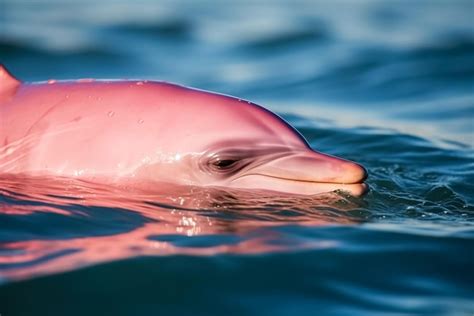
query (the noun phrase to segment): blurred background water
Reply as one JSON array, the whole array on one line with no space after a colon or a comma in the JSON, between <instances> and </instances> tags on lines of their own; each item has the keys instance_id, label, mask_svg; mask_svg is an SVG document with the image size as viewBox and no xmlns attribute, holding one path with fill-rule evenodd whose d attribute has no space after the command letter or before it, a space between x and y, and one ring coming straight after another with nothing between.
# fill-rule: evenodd
<instances>
[{"instance_id":1,"label":"blurred background water","mask_svg":"<svg viewBox=\"0 0 474 316\"><path fill-rule=\"evenodd\" d=\"M23 81L87 78L134 78L164 80L238 96L259 103L282 115L306 137L314 149L363 163L369 171L371 192L361 200L338 194L313 198L272 196L261 192L227 192L195 189L161 194L105 187L64 179L42 179L0 178L0 315L180 314L259 315L473 315L474 307L474 1L420 1L183 1L50 1L0 0L0 62Z\"/></svg>"}]
</instances>

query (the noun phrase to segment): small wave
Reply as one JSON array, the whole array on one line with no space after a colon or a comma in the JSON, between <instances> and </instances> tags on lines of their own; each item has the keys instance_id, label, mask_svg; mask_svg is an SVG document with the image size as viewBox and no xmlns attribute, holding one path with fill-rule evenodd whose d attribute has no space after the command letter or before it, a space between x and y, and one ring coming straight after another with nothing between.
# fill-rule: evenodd
<instances>
[{"instance_id":1,"label":"small wave","mask_svg":"<svg viewBox=\"0 0 474 316\"><path fill-rule=\"evenodd\" d=\"M175 19L173 20L165 21L161 21L154 23L142 24L138 23L128 24L123 23L119 25L110 28L111 31L120 34L140 35L153 37L156 39L171 39L173 38L181 40L192 35L193 31L193 25L190 20L182 19Z\"/></svg>"},{"instance_id":2,"label":"small wave","mask_svg":"<svg viewBox=\"0 0 474 316\"><path fill-rule=\"evenodd\" d=\"M306 44L318 44L327 40L330 35L329 31L321 24L315 24L313 25L306 25L300 29L285 31L274 34L269 34L257 39L248 41L242 45L243 50L248 50L248 53L262 52L262 53L271 51L273 54L275 49L280 49L289 50L294 49L294 46Z\"/></svg>"},{"instance_id":3,"label":"small wave","mask_svg":"<svg viewBox=\"0 0 474 316\"><path fill-rule=\"evenodd\" d=\"M43 48L39 45L34 45L31 43L24 42L17 40L0 39L0 58L10 59L11 58L17 58L21 56L28 56L33 55L37 58L52 58L65 57L73 59L74 58L81 58L85 57L92 58L109 58L118 57L117 54L98 46L96 47L87 47L77 48L72 51L62 50L58 50Z\"/></svg>"}]
</instances>

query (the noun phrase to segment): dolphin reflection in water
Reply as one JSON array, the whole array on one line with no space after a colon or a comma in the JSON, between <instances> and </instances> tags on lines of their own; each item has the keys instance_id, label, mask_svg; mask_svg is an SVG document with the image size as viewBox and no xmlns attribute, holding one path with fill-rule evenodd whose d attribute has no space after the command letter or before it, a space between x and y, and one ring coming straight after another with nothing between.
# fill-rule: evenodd
<instances>
[{"instance_id":1,"label":"dolphin reflection in water","mask_svg":"<svg viewBox=\"0 0 474 316\"><path fill-rule=\"evenodd\" d=\"M308 196L251 190L223 189L165 184L155 186L152 191L148 186L140 188L135 185L114 186L99 184L78 179L45 177L1 176L0 181L0 199L7 202L0 205L0 217L21 223L34 221L35 225L8 227L15 230L18 240L0 242L0 276L9 279L23 279L38 275L62 272L94 264L142 256L158 256L179 254L203 256L225 253L240 254L278 252L333 247L335 242L329 240L295 239L278 230L278 227L293 225L316 226L334 224L342 225L358 223L362 220L349 211L359 208L363 202L348 195L333 192L314 196Z\"/></svg>"}]
</instances>

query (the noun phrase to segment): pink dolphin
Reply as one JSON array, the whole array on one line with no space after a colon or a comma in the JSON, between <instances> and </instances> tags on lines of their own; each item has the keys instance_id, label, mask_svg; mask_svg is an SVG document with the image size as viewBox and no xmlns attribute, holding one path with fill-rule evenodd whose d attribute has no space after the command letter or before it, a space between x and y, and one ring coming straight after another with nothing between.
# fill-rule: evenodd
<instances>
[{"instance_id":1,"label":"pink dolphin","mask_svg":"<svg viewBox=\"0 0 474 316\"><path fill-rule=\"evenodd\" d=\"M356 196L362 195L368 188L364 183L366 172L364 168L355 163L313 151L301 135L281 118L260 106L237 98L189 88L169 83L149 81L97 81L89 79L59 82L23 83L14 78L5 68L0 65L0 174L48 175L80 178L98 182L115 182L131 180L146 183L161 182L200 186L214 186L268 190L299 194L315 194L337 190L342 190Z\"/></svg>"}]
</instances>

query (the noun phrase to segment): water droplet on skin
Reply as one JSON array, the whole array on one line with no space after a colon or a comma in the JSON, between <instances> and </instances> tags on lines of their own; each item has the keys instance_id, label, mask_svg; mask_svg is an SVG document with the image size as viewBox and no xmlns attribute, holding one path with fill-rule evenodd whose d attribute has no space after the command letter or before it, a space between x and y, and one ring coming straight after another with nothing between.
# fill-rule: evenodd
<instances>
[{"instance_id":1,"label":"water droplet on skin","mask_svg":"<svg viewBox=\"0 0 474 316\"><path fill-rule=\"evenodd\" d=\"M66 99L69 99L70 96L67 94L65 96Z\"/></svg>"},{"instance_id":2,"label":"water droplet on skin","mask_svg":"<svg viewBox=\"0 0 474 316\"><path fill-rule=\"evenodd\" d=\"M47 81L48 84L52 84L56 83L56 80L51 79Z\"/></svg>"},{"instance_id":3,"label":"water droplet on skin","mask_svg":"<svg viewBox=\"0 0 474 316\"><path fill-rule=\"evenodd\" d=\"M137 85L141 85L145 84L141 81L140 81L135 84Z\"/></svg>"},{"instance_id":4,"label":"water droplet on skin","mask_svg":"<svg viewBox=\"0 0 474 316\"><path fill-rule=\"evenodd\" d=\"M144 122L143 118L142 120L141 118L138 122L139 124L143 124Z\"/></svg>"},{"instance_id":5,"label":"water droplet on skin","mask_svg":"<svg viewBox=\"0 0 474 316\"><path fill-rule=\"evenodd\" d=\"M115 111L109 111L108 114L109 117L113 117L115 113L113 112Z\"/></svg>"}]
</instances>

